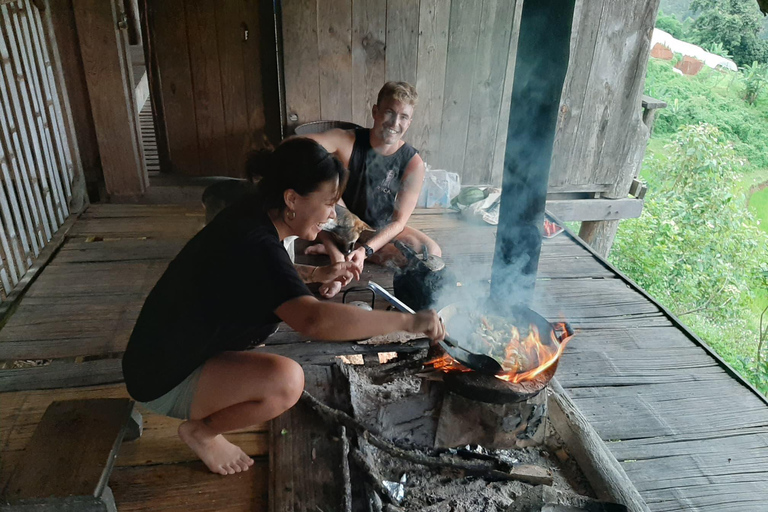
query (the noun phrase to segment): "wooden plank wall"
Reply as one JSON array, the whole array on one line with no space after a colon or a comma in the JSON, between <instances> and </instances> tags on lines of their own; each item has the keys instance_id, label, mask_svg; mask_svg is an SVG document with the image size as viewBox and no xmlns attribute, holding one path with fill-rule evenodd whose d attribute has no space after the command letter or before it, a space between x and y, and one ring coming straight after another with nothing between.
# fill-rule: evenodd
<instances>
[{"instance_id":1,"label":"wooden plank wall","mask_svg":"<svg viewBox=\"0 0 768 512\"><path fill-rule=\"evenodd\" d=\"M550 189L579 190L595 190L605 197L626 197L632 180L639 170L649 135L648 129L642 122L641 100L647 63L649 58L651 34L660 0L635 0L631 2L614 2L610 0L577 1L574 20L570 67L565 82L561 104L561 113L550 172Z\"/></svg>"},{"instance_id":2,"label":"wooden plank wall","mask_svg":"<svg viewBox=\"0 0 768 512\"><path fill-rule=\"evenodd\" d=\"M262 68L262 25L259 0L235 0L223 2L212 0L164 0L146 3L151 57L156 64L153 91L157 91L163 117L160 121L167 137L157 142L166 144L170 168L162 171L199 176L225 175L241 176L244 153L265 129Z\"/></svg>"},{"instance_id":3,"label":"wooden plank wall","mask_svg":"<svg viewBox=\"0 0 768 512\"><path fill-rule=\"evenodd\" d=\"M460 172L464 184L501 183L520 14L522 2L506 0L283 0L282 24L287 128L315 120L346 120L369 127L372 123L370 110L379 88L387 79L413 82L421 97L407 137L430 166ZM624 192L639 167L648 137L640 118L640 102L652 28L659 0L634 0L628 3L607 0L577 1L571 48L571 68L567 75L550 180L551 192ZM540 59L545 55L523 56Z\"/></svg>"},{"instance_id":4,"label":"wooden plank wall","mask_svg":"<svg viewBox=\"0 0 768 512\"><path fill-rule=\"evenodd\" d=\"M38 8L29 0L19 0L0 4L0 135L0 300L4 299L19 282L52 237L69 216L75 178L80 176L79 162L72 152L67 124L64 119L67 109L62 105L52 64L59 58L51 55L46 38L46 30Z\"/></svg>"},{"instance_id":5,"label":"wooden plank wall","mask_svg":"<svg viewBox=\"0 0 768 512\"><path fill-rule=\"evenodd\" d=\"M505 83L511 79L509 49L516 45L515 20L522 2L503 0L468 0L463 2L443 0L283 0L282 8L286 110L289 129L303 123L322 119L351 121L364 126L371 126L371 109L381 86L388 80L404 80L416 85L419 95L419 103L407 139L420 150L422 157L434 168L447 168L461 172L466 183L488 182L500 176L500 161L493 163L499 136L505 131L506 119L502 106Z\"/></svg>"}]
</instances>

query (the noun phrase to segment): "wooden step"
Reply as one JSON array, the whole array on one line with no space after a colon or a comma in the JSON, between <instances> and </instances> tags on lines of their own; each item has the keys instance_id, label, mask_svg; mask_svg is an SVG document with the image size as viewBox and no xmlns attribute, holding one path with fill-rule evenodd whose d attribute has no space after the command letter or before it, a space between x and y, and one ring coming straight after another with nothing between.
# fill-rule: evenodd
<instances>
[{"instance_id":1,"label":"wooden step","mask_svg":"<svg viewBox=\"0 0 768 512\"><path fill-rule=\"evenodd\" d=\"M137 439L141 434L142 422L140 414L134 410L134 402L126 398L115 399L100 399L55 401L47 408L6 488L0 503L0 511L103 511L111 512L116 510L114 499L107 483L122 441Z\"/></svg>"}]
</instances>

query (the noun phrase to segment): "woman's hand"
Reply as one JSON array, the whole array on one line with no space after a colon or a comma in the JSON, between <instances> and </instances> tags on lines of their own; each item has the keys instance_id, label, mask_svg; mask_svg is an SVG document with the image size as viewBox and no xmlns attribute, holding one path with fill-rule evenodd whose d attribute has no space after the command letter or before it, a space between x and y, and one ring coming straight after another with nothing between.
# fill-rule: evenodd
<instances>
[{"instance_id":1,"label":"woman's hand","mask_svg":"<svg viewBox=\"0 0 768 512\"><path fill-rule=\"evenodd\" d=\"M408 330L413 333L422 333L435 342L441 341L446 336L445 325L435 310L422 310L411 316L412 320L412 327Z\"/></svg>"},{"instance_id":2,"label":"woman's hand","mask_svg":"<svg viewBox=\"0 0 768 512\"><path fill-rule=\"evenodd\" d=\"M329 299L336 295L342 288L351 282L352 279L359 280L362 268L355 263L350 261L344 261L322 267L318 267L313 278L314 282L323 282L318 291L324 298Z\"/></svg>"},{"instance_id":3,"label":"woman's hand","mask_svg":"<svg viewBox=\"0 0 768 512\"><path fill-rule=\"evenodd\" d=\"M353 279L357 280L359 279L362 268L354 262L348 261L336 263L330 265L319 267L314 271L313 280L315 282L327 283L333 281L341 282L344 287Z\"/></svg>"}]
</instances>

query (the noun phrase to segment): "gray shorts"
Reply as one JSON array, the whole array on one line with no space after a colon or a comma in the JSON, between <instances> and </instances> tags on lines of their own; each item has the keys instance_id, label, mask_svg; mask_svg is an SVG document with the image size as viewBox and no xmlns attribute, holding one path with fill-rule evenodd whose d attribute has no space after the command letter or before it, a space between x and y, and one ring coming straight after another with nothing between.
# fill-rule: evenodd
<instances>
[{"instance_id":1,"label":"gray shorts","mask_svg":"<svg viewBox=\"0 0 768 512\"><path fill-rule=\"evenodd\" d=\"M143 406L155 413L184 420L189 420L191 406L204 365L201 365L179 384L171 390L162 396L154 400L147 402L138 402Z\"/></svg>"}]
</instances>

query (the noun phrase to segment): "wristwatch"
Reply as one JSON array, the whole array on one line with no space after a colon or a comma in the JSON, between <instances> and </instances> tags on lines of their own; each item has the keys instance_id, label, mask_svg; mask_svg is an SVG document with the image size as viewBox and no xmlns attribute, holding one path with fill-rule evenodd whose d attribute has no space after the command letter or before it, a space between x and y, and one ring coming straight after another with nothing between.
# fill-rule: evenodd
<instances>
[{"instance_id":1,"label":"wristwatch","mask_svg":"<svg viewBox=\"0 0 768 512\"><path fill-rule=\"evenodd\" d=\"M366 244L365 245L364 243L359 245L364 248L366 258L369 258L372 254L373 256L374 251L371 247Z\"/></svg>"}]
</instances>

